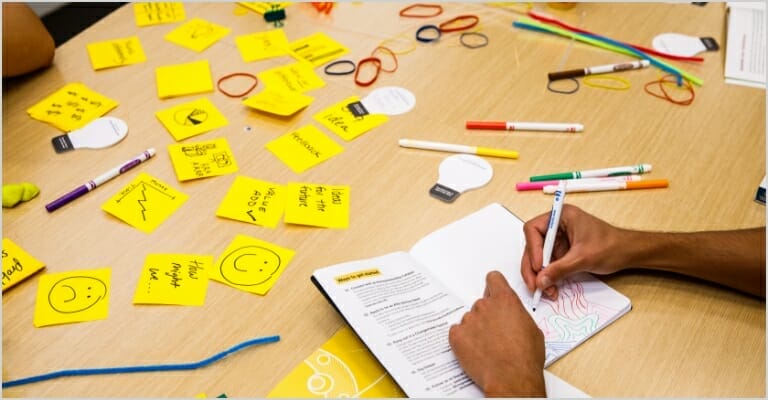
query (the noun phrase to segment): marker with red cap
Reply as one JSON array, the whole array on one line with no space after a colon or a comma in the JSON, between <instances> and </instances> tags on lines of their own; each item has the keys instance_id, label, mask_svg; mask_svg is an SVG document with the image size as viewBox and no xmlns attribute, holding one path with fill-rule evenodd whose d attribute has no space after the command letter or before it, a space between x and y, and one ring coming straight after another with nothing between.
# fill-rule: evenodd
<instances>
[{"instance_id":1,"label":"marker with red cap","mask_svg":"<svg viewBox=\"0 0 768 400\"><path fill-rule=\"evenodd\" d=\"M583 131L583 125L578 123L557 123L535 122L522 122L500 121L466 121L466 129L500 130L515 131L541 131L572 132L579 132Z\"/></svg>"}]
</instances>

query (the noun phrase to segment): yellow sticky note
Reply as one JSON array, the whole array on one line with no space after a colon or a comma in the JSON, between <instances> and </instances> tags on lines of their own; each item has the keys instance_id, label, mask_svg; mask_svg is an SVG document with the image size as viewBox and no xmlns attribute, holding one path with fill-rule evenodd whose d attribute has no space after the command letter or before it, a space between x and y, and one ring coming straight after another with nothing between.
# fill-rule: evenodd
<instances>
[{"instance_id":1,"label":"yellow sticky note","mask_svg":"<svg viewBox=\"0 0 768 400\"><path fill-rule=\"evenodd\" d=\"M2 244L2 266L3 270L2 285L3 292L45 267L43 263L29 254L9 239L3 237Z\"/></svg>"},{"instance_id":2,"label":"yellow sticky note","mask_svg":"<svg viewBox=\"0 0 768 400\"><path fill-rule=\"evenodd\" d=\"M213 266L213 257L204 255L172 254L148 254L136 288L133 301L134 304L154 304L199 306L204 304L208 283L208 272Z\"/></svg>"},{"instance_id":3,"label":"yellow sticky note","mask_svg":"<svg viewBox=\"0 0 768 400\"><path fill-rule=\"evenodd\" d=\"M213 82L209 64L207 60L202 60L194 62L182 64L164 66L156 68L156 79L159 98L163 99L172 97L209 92L213 91Z\"/></svg>"},{"instance_id":4,"label":"yellow sticky note","mask_svg":"<svg viewBox=\"0 0 768 400\"><path fill-rule=\"evenodd\" d=\"M342 152L343 148L335 142L313 125L306 125L293 132L284 135L266 144L266 148L274 154L295 172L300 173Z\"/></svg>"},{"instance_id":5,"label":"yellow sticky note","mask_svg":"<svg viewBox=\"0 0 768 400\"><path fill-rule=\"evenodd\" d=\"M226 118L215 106L211 101L206 98L200 98L200 99L185 103L163 110L156 112L156 116L174 138L178 141L207 132L220 127L226 126L229 122Z\"/></svg>"},{"instance_id":6,"label":"yellow sticky note","mask_svg":"<svg viewBox=\"0 0 768 400\"><path fill-rule=\"evenodd\" d=\"M348 105L360 100L355 95L343 101L326 108L313 116L314 119L345 140L349 141L388 121L388 116L381 114L368 114L361 117L357 117L349 110Z\"/></svg>"},{"instance_id":7,"label":"yellow sticky note","mask_svg":"<svg viewBox=\"0 0 768 400\"><path fill-rule=\"evenodd\" d=\"M111 270L107 268L92 270L82 270L42 275L39 280L33 322L36 327L77 322L105 319L108 315Z\"/></svg>"},{"instance_id":8,"label":"yellow sticky note","mask_svg":"<svg viewBox=\"0 0 768 400\"><path fill-rule=\"evenodd\" d=\"M209 141L183 144L173 144L168 146L169 154L177 176L179 181L183 181L214 176L229 174L237 171L238 167L228 143L225 138L220 138Z\"/></svg>"},{"instance_id":9,"label":"yellow sticky note","mask_svg":"<svg viewBox=\"0 0 768 400\"><path fill-rule=\"evenodd\" d=\"M143 232L150 233L169 217L188 199L187 195L174 189L166 183L143 172L101 206L103 210Z\"/></svg>"},{"instance_id":10,"label":"yellow sticky note","mask_svg":"<svg viewBox=\"0 0 768 400\"><path fill-rule=\"evenodd\" d=\"M236 44L243 60L246 62L261 60L288 54L288 41L287 37L282 29L275 29L270 31L260 32L235 37Z\"/></svg>"},{"instance_id":11,"label":"yellow sticky note","mask_svg":"<svg viewBox=\"0 0 768 400\"><path fill-rule=\"evenodd\" d=\"M147 60L141 44L137 35L131 37L92 43L87 45L87 49L92 65L95 70L139 63Z\"/></svg>"},{"instance_id":12,"label":"yellow sticky note","mask_svg":"<svg viewBox=\"0 0 768 400\"><path fill-rule=\"evenodd\" d=\"M264 295L271 289L290 262L295 253L294 251L274 244L243 235L237 235L218 259L209 274L210 278L237 289L260 295Z\"/></svg>"},{"instance_id":13,"label":"yellow sticky note","mask_svg":"<svg viewBox=\"0 0 768 400\"><path fill-rule=\"evenodd\" d=\"M349 49L337 42L326 34L322 32L318 32L304 38L291 42L289 47L293 56L300 60L307 61L314 67L322 65L340 57L349 52Z\"/></svg>"},{"instance_id":14,"label":"yellow sticky note","mask_svg":"<svg viewBox=\"0 0 768 400\"><path fill-rule=\"evenodd\" d=\"M182 2L144 2L140 3L134 3L134 12L136 25L140 27L174 22L183 21L186 17L184 7Z\"/></svg>"},{"instance_id":15,"label":"yellow sticky note","mask_svg":"<svg viewBox=\"0 0 768 400\"><path fill-rule=\"evenodd\" d=\"M347 228L349 224L350 186L335 186L307 183L289 183L286 188L285 222L287 223L332 228Z\"/></svg>"},{"instance_id":16,"label":"yellow sticky note","mask_svg":"<svg viewBox=\"0 0 768 400\"><path fill-rule=\"evenodd\" d=\"M265 12L275 9L282 9L290 5L292 2L274 2L276 3L268 2L238 2L238 6L239 5L246 8L263 15Z\"/></svg>"},{"instance_id":17,"label":"yellow sticky note","mask_svg":"<svg viewBox=\"0 0 768 400\"><path fill-rule=\"evenodd\" d=\"M117 106L117 102L90 89L82 83L70 83L55 92L31 107L27 111L32 118L48 123L66 132L81 128L93 120L105 114Z\"/></svg>"},{"instance_id":18,"label":"yellow sticky note","mask_svg":"<svg viewBox=\"0 0 768 400\"><path fill-rule=\"evenodd\" d=\"M256 76L268 87L272 89L304 93L303 92L319 88L324 86L325 82L316 74L311 66L303 63L294 63L278 67L263 71Z\"/></svg>"},{"instance_id":19,"label":"yellow sticky note","mask_svg":"<svg viewBox=\"0 0 768 400\"><path fill-rule=\"evenodd\" d=\"M205 20L200 18L194 18L168 33L164 38L169 41L197 52L201 52L230 33L231 29Z\"/></svg>"},{"instance_id":20,"label":"yellow sticky note","mask_svg":"<svg viewBox=\"0 0 768 400\"><path fill-rule=\"evenodd\" d=\"M243 104L254 109L282 116L289 116L306 107L314 101L313 97L305 95L301 93L284 90L272 89L267 88L255 95L249 97L242 101Z\"/></svg>"},{"instance_id":21,"label":"yellow sticky note","mask_svg":"<svg viewBox=\"0 0 768 400\"><path fill-rule=\"evenodd\" d=\"M344 326L317 350L308 356L275 386L266 397L270 398L403 398L407 397L391 377L349 327Z\"/></svg>"},{"instance_id":22,"label":"yellow sticky note","mask_svg":"<svg viewBox=\"0 0 768 400\"><path fill-rule=\"evenodd\" d=\"M255 179L238 175L216 212L217 216L271 228L276 227L282 215L285 205L284 201L283 186L275 183Z\"/></svg>"}]
</instances>

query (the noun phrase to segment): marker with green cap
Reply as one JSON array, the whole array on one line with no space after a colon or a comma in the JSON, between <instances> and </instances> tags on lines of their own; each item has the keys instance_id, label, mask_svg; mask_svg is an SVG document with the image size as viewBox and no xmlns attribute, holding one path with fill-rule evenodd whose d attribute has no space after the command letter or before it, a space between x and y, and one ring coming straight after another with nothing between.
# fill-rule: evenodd
<instances>
[{"instance_id":1,"label":"marker with green cap","mask_svg":"<svg viewBox=\"0 0 768 400\"><path fill-rule=\"evenodd\" d=\"M531 182L551 180L574 179L600 177L606 177L646 173L652 170L651 164L639 164L637 165L588 170L567 172L543 175L529 177Z\"/></svg>"}]
</instances>

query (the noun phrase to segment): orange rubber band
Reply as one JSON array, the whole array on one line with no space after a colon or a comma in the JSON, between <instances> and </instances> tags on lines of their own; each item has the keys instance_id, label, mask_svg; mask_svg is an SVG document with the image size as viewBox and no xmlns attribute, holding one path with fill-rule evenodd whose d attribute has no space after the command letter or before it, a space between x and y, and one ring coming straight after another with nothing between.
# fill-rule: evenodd
<instances>
[{"instance_id":1,"label":"orange rubber band","mask_svg":"<svg viewBox=\"0 0 768 400\"><path fill-rule=\"evenodd\" d=\"M439 15L444 11L441 5L431 4L426 4L418 3L409 6L400 10L399 14L401 17L420 18L426 18L433 17ZM407 13L410 11L417 10L422 9L427 10L431 9L436 10L433 14L419 13L420 12L412 13Z\"/></svg>"},{"instance_id":2,"label":"orange rubber band","mask_svg":"<svg viewBox=\"0 0 768 400\"><path fill-rule=\"evenodd\" d=\"M690 92L691 96L690 98L682 100L674 100L664 88L665 83L670 83L677 84L677 78L672 75L665 75L658 80L652 81L645 84L644 90L649 94L653 96L670 102L674 104L687 106L691 104L695 98L695 92L690 82L685 79L685 88ZM654 84L658 84L659 88L663 95L653 92L648 88ZM673 78L672 82L666 78Z\"/></svg>"},{"instance_id":3,"label":"orange rubber band","mask_svg":"<svg viewBox=\"0 0 768 400\"><path fill-rule=\"evenodd\" d=\"M356 84L359 86L367 87L374 83L377 79L381 70L381 60L376 57L369 57L361 59L358 63L355 71L355 75L354 79ZM364 65L368 63L374 63L376 67L375 73L373 76L373 78L368 81L359 81L359 74L362 69L363 64Z\"/></svg>"},{"instance_id":4,"label":"orange rubber band","mask_svg":"<svg viewBox=\"0 0 768 400\"><path fill-rule=\"evenodd\" d=\"M246 95L252 91L258 84L258 80L256 76L249 73L241 72L237 72L226 75L220 78L217 82L217 89L225 95L229 97L236 98L242 97ZM241 76L251 78L253 79L253 83L251 86L241 93L234 94L228 92L221 87L221 84L226 80L237 76Z\"/></svg>"},{"instance_id":5,"label":"orange rubber band","mask_svg":"<svg viewBox=\"0 0 768 400\"><path fill-rule=\"evenodd\" d=\"M379 51L383 51L388 52L391 56L394 62L394 67L391 69L384 69L382 63L381 69L382 71L387 72L394 72L397 70L398 66L398 61L395 53L390 49L386 47L382 46L378 46L372 51L371 56L374 57L378 50ZM378 59L381 61L381 58Z\"/></svg>"},{"instance_id":6,"label":"orange rubber band","mask_svg":"<svg viewBox=\"0 0 768 400\"><path fill-rule=\"evenodd\" d=\"M461 31L469 29L477 25L479 21L479 17L475 15L468 14L466 15L461 15L440 24L438 27L442 33ZM450 28L446 27L450 25L465 20L469 20L473 21L467 24Z\"/></svg>"}]
</instances>

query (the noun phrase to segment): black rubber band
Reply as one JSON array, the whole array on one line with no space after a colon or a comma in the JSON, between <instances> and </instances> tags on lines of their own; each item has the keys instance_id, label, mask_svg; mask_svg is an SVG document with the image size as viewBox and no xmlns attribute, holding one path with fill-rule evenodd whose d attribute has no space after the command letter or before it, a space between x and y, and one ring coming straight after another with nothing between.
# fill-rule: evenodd
<instances>
[{"instance_id":1,"label":"black rubber band","mask_svg":"<svg viewBox=\"0 0 768 400\"><path fill-rule=\"evenodd\" d=\"M566 91L554 89L550 88L553 82L559 82L563 80L557 81L548 81L547 88L550 91L555 93L564 94L572 94L578 91L580 86L579 81L574 78L568 78L568 79L573 81L576 85L574 89L570 91Z\"/></svg>"},{"instance_id":2,"label":"black rubber band","mask_svg":"<svg viewBox=\"0 0 768 400\"><path fill-rule=\"evenodd\" d=\"M421 42L426 43L432 42L438 40L441 36L441 31L439 27L435 25L425 25L421 27L416 31L416 40ZM437 36L433 38L427 37L426 38L421 36L422 33L428 30L433 30L436 32Z\"/></svg>"},{"instance_id":3,"label":"black rubber band","mask_svg":"<svg viewBox=\"0 0 768 400\"><path fill-rule=\"evenodd\" d=\"M465 32L460 35L460 41L462 45L468 48L473 49L479 48L487 46L489 42L489 38L485 34L478 32ZM469 44L465 42L465 36L478 36L484 39L484 42L480 44Z\"/></svg>"},{"instance_id":4,"label":"black rubber band","mask_svg":"<svg viewBox=\"0 0 768 400\"><path fill-rule=\"evenodd\" d=\"M326 65L323 71L328 75L334 75L338 76L351 74L355 72L356 66L354 62L350 60L338 60L333 62ZM335 66L342 64L347 64L351 66L351 70L334 71L330 70Z\"/></svg>"}]
</instances>

